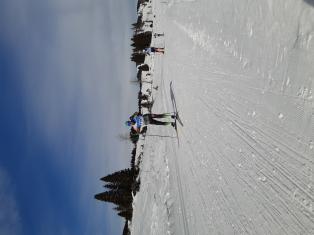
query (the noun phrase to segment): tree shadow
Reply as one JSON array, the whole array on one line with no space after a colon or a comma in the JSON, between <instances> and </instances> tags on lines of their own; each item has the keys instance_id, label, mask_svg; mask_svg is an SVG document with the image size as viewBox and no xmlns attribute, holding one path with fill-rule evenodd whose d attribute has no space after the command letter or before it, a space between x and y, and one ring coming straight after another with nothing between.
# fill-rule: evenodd
<instances>
[{"instance_id":1,"label":"tree shadow","mask_svg":"<svg viewBox=\"0 0 314 235\"><path fill-rule=\"evenodd\" d=\"M314 0L303 0L304 2L314 7Z\"/></svg>"}]
</instances>

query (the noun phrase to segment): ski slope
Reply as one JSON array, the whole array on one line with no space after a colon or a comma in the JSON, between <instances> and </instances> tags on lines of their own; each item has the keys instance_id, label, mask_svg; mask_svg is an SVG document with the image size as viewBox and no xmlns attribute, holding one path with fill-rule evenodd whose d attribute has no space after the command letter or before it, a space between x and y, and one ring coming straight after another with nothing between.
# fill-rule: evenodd
<instances>
[{"instance_id":1,"label":"ski slope","mask_svg":"<svg viewBox=\"0 0 314 235\"><path fill-rule=\"evenodd\" d=\"M150 126L143 142L143 154L140 173L141 189L134 199L134 210L131 232L136 235L161 234L195 235L216 234L252 234L256 235L275 234L314 234L314 120L313 90L314 86L314 1L290 0L180 0L153 0L152 10L156 16L154 22L154 32L165 32L165 36L154 39L153 46L166 46L166 55L156 55L152 58L153 76L153 85L159 88L153 91L154 104L153 113L172 112L169 84L173 81L177 104L184 127L178 125L179 145L173 128L167 127Z\"/></svg>"}]
</instances>

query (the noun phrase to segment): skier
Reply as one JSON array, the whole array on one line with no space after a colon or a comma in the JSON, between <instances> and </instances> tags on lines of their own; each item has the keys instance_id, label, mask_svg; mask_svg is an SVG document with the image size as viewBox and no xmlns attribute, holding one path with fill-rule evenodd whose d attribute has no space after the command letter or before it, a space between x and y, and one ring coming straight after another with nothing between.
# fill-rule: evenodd
<instances>
[{"instance_id":1,"label":"skier","mask_svg":"<svg viewBox=\"0 0 314 235\"><path fill-rule=\"evenodd\" d=\"M156 37L154 38L164 36L164 33L154 33L154 37Z\"/></svg>"},{"instance_id":2,"label":"skier","mask_svg":"<svg viewBox=\"0 0 314 235\"><path fill-rule=\"evenodd\" d=\"M151 55L155 53L160 53L164 54L164 48L154 47L148 47L144 49L143 52L144 54Z\"/></svg>"},{"instance_id":3,"label":"skier","mask_svg":"<svg viewBox=\"0 0 314 235\"><path fill-rule=\"evenodd\" d=\"M130 115L129 120L125 122L126 126L128 126L132 128L135 132L140 133L141 133L142 126L143 127L149 125L147 124L160 125L170 125L174 127L175 126L175 122L174 121L170 122L164 122L156 120L154 119L157 118L163 118L170 117L173 119L175 119L175 115L171 114L172 113L154 114L143 114L145 115L140 114L137 112L136 112L131 116Z\"/></svg>"}]
</instances>

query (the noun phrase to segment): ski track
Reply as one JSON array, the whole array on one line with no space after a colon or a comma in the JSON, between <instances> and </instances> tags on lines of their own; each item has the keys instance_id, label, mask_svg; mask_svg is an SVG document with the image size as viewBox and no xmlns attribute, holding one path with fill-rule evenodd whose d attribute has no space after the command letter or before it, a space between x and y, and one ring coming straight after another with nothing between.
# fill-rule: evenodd
<instances>
[{"instance_id":1,"label":"ski track","mask_svg":"<svg viewBox=\"0 0 314 235\"><path fill-rule=\"evenodd\" d=\"M169 89L169 83L173 79L177 105L184 127L178 125L180 144L179 148L175 138L160 137L148 135L175 136L175 131L169 127L150 127L145 140L144 155L141 165L141 189L134 200L134 216L132 226L132 234L262 234L314 234L314 123L313 119L314 107L313 101L314 73L312 66L314 62L314 8L302 1L292 0L265 1L231 0L212 1L206 0L184 1L154 1L153 10L157 14L153 30L165 32L166 37L153 40L154 45L166 44L166 52L164 56L154 55L154 84L160 88L154 93L155 103L152 111L156 113L172 111Z\"/></svg>"}]
</instances>

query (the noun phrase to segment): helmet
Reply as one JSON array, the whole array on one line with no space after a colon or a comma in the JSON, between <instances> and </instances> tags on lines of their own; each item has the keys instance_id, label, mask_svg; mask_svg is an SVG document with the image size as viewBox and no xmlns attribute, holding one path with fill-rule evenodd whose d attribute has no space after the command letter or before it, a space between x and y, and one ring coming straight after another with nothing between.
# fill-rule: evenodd
<instances>
[{"instance_id":1,"label":"helmet","mask_svg":"<svg viewBox=\"0 0 314 235\"><path fill-rule=\"evenodd\" d=\"M126 121L125 124L126 126L130 127L132 124L132 122L130 121Z\"/></svg>"}]
</instances>

